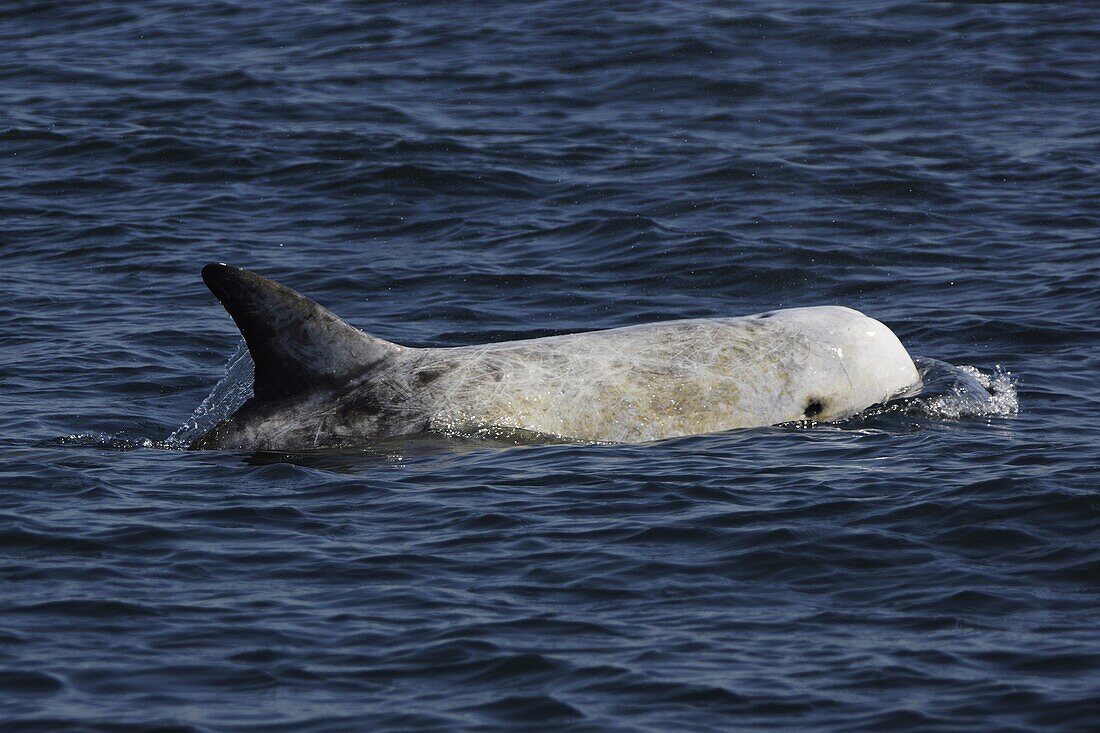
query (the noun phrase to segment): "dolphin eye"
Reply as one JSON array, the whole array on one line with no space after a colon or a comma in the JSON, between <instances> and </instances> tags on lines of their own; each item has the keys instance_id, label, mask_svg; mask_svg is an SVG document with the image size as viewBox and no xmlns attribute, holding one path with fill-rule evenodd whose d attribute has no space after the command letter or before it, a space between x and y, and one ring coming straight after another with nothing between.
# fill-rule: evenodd
<instances>
[{"instance_id":1,"label":"dolphin eye","mask_svg":"<svg viewBox=\"0 0 1100 733\"><path fill-rule=\"evenodd\" d=\"M821 400L817 399L811 399L807 404L804 410L804 414L806 418L813 418L821 414L824 410L824 406Z\"/></svg>"}]
</instances>

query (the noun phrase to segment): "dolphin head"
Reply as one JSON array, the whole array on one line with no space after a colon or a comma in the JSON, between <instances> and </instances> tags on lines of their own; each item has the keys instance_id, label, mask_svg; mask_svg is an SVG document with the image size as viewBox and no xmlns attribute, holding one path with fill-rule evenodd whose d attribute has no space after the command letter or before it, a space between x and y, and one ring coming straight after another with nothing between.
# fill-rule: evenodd
<instances>
[{"instance_id":1,"label":"dolphin head","mask_svg":"<svg viewBox=\"0 0 1100 733\"><path fill-rule=\"evenodd\" d=\"M839 306L821 306L777 311L763 315L776 327L783 328L802 348L789 352L803 354L804 363L799 365L800 379L791 393L796 401L797 419L827 422L845 418L870 405L881 403L920 385L920 376L912 359L896 335L882 323L855 310Z\"/></svg>"}]
</instances>

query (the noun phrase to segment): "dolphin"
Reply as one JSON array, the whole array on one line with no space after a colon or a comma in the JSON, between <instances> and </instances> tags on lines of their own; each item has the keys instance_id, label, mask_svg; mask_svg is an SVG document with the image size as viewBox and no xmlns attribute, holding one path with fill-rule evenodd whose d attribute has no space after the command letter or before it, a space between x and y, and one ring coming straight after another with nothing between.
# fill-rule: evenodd
<instances>
[{"instance_id":1,"label":"dolphin","mask_svg":"<svg viewBox=\"0 0 1100 733\"><path fill-rule=\"evenodd\" d=\"M799 421L836 421L920 386L920 376L908 352L887 326L854 310L837 306L791 308L741 317L679 320L540 338L448 348L410 348L364 333L298 292L246 269L211 263L202 269L203 280L229 313L242 333L255 365L254 396L189 446L195 449L294 450L362 445L374 439L428 432L475 434L488 430L525 431L559 439L603 443L637 443L681 436Z\"/></svg>"}]
</instances>

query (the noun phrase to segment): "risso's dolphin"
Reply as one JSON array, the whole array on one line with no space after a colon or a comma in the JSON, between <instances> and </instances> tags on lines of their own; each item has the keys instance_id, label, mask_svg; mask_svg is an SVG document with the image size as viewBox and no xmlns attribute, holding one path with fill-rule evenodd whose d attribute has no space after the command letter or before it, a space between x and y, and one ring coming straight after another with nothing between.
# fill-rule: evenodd
<instances>
[{"instance_id":1,"label":"risso's dolphin","mask_svg":"<svg viewBox=\"0 0 1100 733\"><path fill-rule=\"evenodd\" d=\"M255 364L254 395L238 411L193 443L191 448L284 449L361 445L375 438L425 432L466 433L498 429L524 431L580 441L629 443L804 420L831 421L849 416L919 384L920 377L906 349L886 326L849 308L832 306L786 309L744 317L682 320L534 339L449 348L407 348L364 333L296 291L251 272L221 263L204 267L202 278L239 326Z\"/></svg>"}]
</instances>

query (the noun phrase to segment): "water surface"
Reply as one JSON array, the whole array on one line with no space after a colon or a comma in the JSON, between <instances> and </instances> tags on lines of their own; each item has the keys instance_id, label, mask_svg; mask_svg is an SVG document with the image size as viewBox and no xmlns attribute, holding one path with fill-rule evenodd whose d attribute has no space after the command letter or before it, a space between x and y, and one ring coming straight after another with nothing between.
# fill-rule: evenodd
<instances>
[{"instance_id":1,"label":"water surface","mask_svg":"<svg viewBox=\"0 0 1100 733\"><path fill-rule=\"evenodd\" d=\"M146 2L23 0L0 8L0 665L0 718L6 731L434 731L1009 730L1092 730L1100 711L1100 502L1093 473L1100 464L1098 126L1100 15L1091 3L584 3ZM215 412L247 389L247 364L222 379L239 336L197 275L206 261L228 261L282 280L378 336L414 346L452 346L690 317L729 316L802 305L847 304L887 323L926 365L952 364L1002 397L977 407L951 390L961 379L942 369L925 397L840 424L744 430L638 446L532 445L506 437L436 436L300 455L170 450L204 400Z\"/></svg>"}]
</instances>

